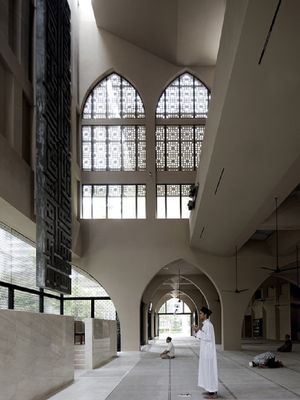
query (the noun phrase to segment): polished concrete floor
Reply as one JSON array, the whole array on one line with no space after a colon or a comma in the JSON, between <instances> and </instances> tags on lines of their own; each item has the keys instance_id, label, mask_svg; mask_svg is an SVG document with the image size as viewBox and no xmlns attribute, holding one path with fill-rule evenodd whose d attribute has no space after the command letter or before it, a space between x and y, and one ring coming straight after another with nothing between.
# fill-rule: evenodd
<instances>
[{"instance_id":1,"label":"polished concrete floor","mask_svg":"<svg viewBox=\"0 0 300 400\"><path fill-rule=\"evenodd\" d=\"M88 371L76 371L76 378L73 384L50 398L52 400L162 400L189 399L203 399L202 389L197 386L199 340L192 338L173 339L176 350L176 358L170 361L160 359L159 354L165 347L165 340L155 340L150 346L145 346L142 352L120 353L119 357L99 369ZM251 400L300 399L300 345L294 345L293 353L278 353L278 358L282 360L286 367L278 369L264 369L250 368L248 362L257 354L268 350L275 351L279 343L244 342L242 351L218 351L219 387L219 399L247 399Z\"/></svg>"}]
</instances>

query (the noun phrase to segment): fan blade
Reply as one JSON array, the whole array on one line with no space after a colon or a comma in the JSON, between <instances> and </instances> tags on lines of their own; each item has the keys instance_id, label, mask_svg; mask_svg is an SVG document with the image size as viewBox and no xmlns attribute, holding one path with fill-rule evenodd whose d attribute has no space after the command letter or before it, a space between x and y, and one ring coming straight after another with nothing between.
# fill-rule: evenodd
<instances>
[{"instance_id":1,"label":"fan blade","mask_svg":"<svg viewBox=\"0 0 300 400\"><path fill-rule=\"evenodd\" d=\"M237 293L241 293L249 290L249 288L247 289L243 289L237 290Z\"/></svg>"},{"instance_id":2,"label":"fan blade","mask_svg":"<svg viewBox=\"0 0 300 400\"><path fill-rule=\"evenodd\" d=\"M274 272L276 272L276 269L268 267L266 267L264 266L259 268L267 270Z\"/></svg>"},{"instance_id":3,"label":"fan blade","mask_svg":"<svg viewBox=\"0 0 300 400\"><path fill-rule=\"evenodd\" d=\"M281 269L281 273L282 272L288 271L295 270L298 268L294 266L295 267L290 267Z\"/></svg>"},{"instance_id":4,"label":"fan blade","mask_svg":"<svg viewBox=\"0 0 300 400\"><path fill-rule=\"evenodd\" d=\"M238 294L249 290L250 289L244 289L238 290L240 289L236 289L234 290L221 290L224 292L230 293L234 293Z\"/></svg>"}]
</instances>

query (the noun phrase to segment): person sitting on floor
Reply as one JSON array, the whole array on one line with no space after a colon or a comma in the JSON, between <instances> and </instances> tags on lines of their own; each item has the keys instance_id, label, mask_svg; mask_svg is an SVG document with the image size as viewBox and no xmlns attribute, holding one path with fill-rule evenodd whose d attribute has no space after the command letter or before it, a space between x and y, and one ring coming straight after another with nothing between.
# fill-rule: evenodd
<instances>
[{"instance_id":1,"label":"person sitting on floor","mask_svg":"<svg viewBox=\"0 0 300 400\"><path fill-rule=\"evenodd\" d=\"M285 337L285 343L276 350L279 352L291 352L292 350L292 342L289 334L286 334Z\"/></svg>"},{"instance_id":2,"label":"person sitting on floor","mask_svg":"<svg viewBox=\"0 0 300 400\"><path fill-rule=\"evenodd\" d=\"M172 338L171 337L167 337L166 340L167 346L166 350L163 351L160 355L161 358L164 359L170 359L175 358L175 350L174 346L172 342Z\"/></svg>"},{"instance_id":3,"label":"person sitting on floor","mask_svg":"<svg viewBox=\"0 0 300 400\"><path fill-rule=\"evenodd\" d=\"M283 365L281 361L275 359L275 354L271 352L267 352L259 354L253 358L253 361L249 362L249 366L251 367L268 368L276 368L283 367Z\"/></svg>"}]
</instances>

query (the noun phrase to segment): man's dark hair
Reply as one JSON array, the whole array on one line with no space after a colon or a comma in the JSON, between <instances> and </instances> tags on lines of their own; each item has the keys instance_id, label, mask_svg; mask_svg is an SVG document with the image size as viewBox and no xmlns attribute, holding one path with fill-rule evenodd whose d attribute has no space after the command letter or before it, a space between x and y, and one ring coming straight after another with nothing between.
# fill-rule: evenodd
<instances>
[{"instance_id":1,"label":"man's dark hair","mask_svg":"<svg viewBox=\"0 0 300 400\"><path fill-rule=\"evenodd\" d=\"M171 337L167 337L166 340L172 341L172 338Z\"/></svg>"},{"instance_id":2,"label":"man's dark hair","mask_svg":"<svg viewBox=\"0 0 300 400\"><path fill-rule=\"evenodd\" d=\"M209 308L203 306L200 311L207 316L207 319L212 313L212 311L208 309Z\"/></svg>"}]
</instances>

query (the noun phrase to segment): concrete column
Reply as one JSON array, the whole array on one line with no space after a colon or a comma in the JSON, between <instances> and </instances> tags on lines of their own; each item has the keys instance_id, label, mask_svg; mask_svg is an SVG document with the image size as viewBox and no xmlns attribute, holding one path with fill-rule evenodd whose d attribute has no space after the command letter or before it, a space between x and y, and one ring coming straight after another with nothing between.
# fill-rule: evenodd
<instances>
[{"instance_id":1,"label":"concrete column","mask_svg":"<svg viewBox=\"0 0 300 400\"><path fill-rule=\"evenodd\" d=\"M245 293L235 294L237 293L224 293L222 299L223 299L222 308L223 306L222 313L222 350L241 350L241 340L242 326L244 315L247 305L249 301L249 295L246 291Z\"/></svg>"},{"instance_id":2,"label":"concrete column","mask_svg":"<svg viewBox=\"0 0 300 400\"><path fill-rule=\"evenodd\" d=\"M155 313L153 309L152 308L151 315L151 335L153 339L156 335L155 332Z\"/></svg>"},{"instance_id":3,"label":"concrete column","mask_svg":"<svg viewBox=\"0 0 300 400\"><path fill-rule=\"evenodd\" d=\"M143 307L143 321L144 327L143 331L144 335L143 339L145 344L149 343L148 342L148 304L144 304Z\"/></svg>"}]
</instances>

